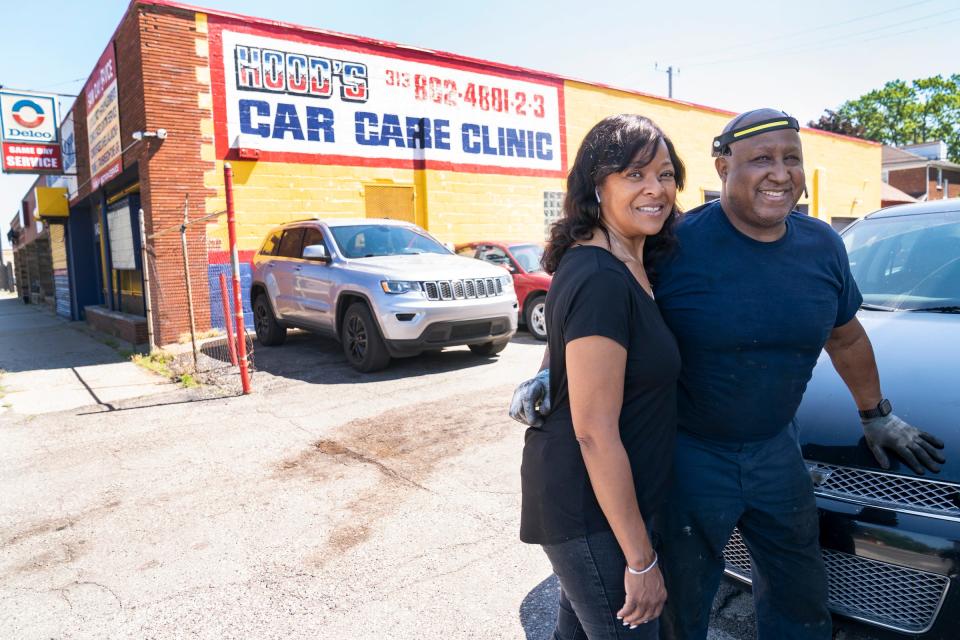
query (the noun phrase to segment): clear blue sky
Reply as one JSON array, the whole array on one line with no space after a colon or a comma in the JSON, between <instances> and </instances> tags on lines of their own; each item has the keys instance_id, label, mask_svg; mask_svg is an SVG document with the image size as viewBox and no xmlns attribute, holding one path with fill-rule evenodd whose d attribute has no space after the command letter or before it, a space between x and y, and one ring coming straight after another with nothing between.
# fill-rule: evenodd
<instances>
[{"instance_id":1,"label":"clear blue sky","mask_svg":"<svg viewBox=\"0 0 960 640\"><path fill-rule=\"evenodd\" d=\"M197 0L197 5L462 54L662 95L667 94L667 76L653 68L655 63L680 69L673 82L676 98L739 112L764 105L783 109L805 122L894 78L907 80L960 71L955 50L960 21L960 5L954 0L808 0L804 2L750 2L703 0L628 3L605 0L522 2L507 0L457 4L444 0L287 1L237 0ZM0 20L5 25L0 54L0 83L7 87L78 93L128 5L122 0L49 0L38 3L1 1ZM5 247L8 223L34 177L4 175L0 177L0 227Z\"/></svg>"}]
</instances>

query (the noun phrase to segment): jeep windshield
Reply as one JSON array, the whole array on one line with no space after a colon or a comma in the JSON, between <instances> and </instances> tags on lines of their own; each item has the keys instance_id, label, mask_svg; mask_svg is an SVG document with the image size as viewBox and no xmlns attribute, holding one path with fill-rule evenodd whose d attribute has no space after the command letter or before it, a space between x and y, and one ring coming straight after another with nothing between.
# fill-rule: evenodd
<instances>
[{"instance_id":1,"label":"jeep windshield","mask_svg":"<svg viewBox=\"0 0 960 640\"><path fill-rule=\"evenodd\" d=\"M852 273L863 295L865 309L892 311L918 311L950 313L960 305L960 214L954 213L909 215L895 217L868 219L853 225L842 235L849 257Z\"/></svg>"},{"instance_id":2,"label":"jeep windshield","mask_svg":"<svg viewBox=\"0 0 960 640\"><path fill-rule=\"evenodd\" d=\"M331 232L342 255L350 259L399 255L414 255L423 253L450 254L450 251L434 239L424 233L405 226L381 225L353 225L347 226L332 227Z\"/></svg>"}]
</instances>

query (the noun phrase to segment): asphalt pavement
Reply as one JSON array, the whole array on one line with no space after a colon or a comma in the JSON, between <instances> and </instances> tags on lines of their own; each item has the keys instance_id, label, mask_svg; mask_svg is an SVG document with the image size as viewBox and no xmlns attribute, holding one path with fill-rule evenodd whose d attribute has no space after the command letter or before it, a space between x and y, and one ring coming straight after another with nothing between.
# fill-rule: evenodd
<instances>
[{"instance_id":1,"label":"asphalt pavement","mask_svg":"<svg viewBox=\"0 0 960 640\"><path fill-rule=\"evenodd\" d=\"M524 430L505 415L511 389L537 369L544 345L521 333L498 358L480 358L463 348L394 363L387 371L362 376L345 365L337 344L299 332L278 349L257 348L253 395L225 397L205 390L173 390L35 414L7 410L0 423L0 638L275 638L384 639L495 638L535 640L549 639L556 613L557 583L541 550L518 542L519 468ZM723 592L711 636L715 640L754 638L748 595ZM6 368L8 322L20 322L0 305L0 366ZM31 372L24 358L17 370ZM67 358L57 366L77 367Z\"/></svg>"},{"instance_id":2,"label":"asphalt pavement","mask_svg":"<svg viewBox=\"0 0 960 640\"><path fill-rule=\"evenodd\" d=\"M0 292L0 370L4 371L0 381L3 396L0 400L0 413L35 414L59 412L95 404L107 407L125 400L170 392L178 389L177 385L136 365L118 351L121 342L104 335L95 340L83 322L71 322L52 313L45 307L24 304L10 292Z\"/></svg>"}]
</instances>

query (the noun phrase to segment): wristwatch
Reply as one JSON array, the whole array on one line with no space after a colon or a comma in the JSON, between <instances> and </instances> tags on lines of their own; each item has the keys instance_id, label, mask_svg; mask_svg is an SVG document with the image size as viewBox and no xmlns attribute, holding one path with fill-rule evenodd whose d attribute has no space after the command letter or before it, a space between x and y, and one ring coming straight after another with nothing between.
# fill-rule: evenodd
<instances>
[{"instance_id":1,"label":"wristwatch","mask_svg":"<svg viewBox=\"0 0 960 640\"><path fill-rule=\"evenodd\" d=\"M892 411L892 405L888 399L884 398L878 404L875 408L867 410L859 410L858 413L862 419L871 419L888 416Z\"/></svg>"}]
</instances>

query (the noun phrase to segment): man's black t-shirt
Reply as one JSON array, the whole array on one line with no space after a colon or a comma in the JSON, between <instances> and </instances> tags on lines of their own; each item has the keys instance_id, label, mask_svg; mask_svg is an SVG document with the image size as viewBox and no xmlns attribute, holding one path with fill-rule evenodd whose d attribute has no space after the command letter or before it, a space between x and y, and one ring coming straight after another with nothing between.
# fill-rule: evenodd
<instances>
[{"instance_id":1,"label":"man's black t-shirt","mask_svg":"<svg viewBox=\"0 0 960 640\"><path fill-rule=\"evenodd\" d=\"M619 343L627 350L623 403L620 415L620 436L630 461L641 514L649 516L660 503L671 464L677 412L676 384L680 371L680 356L674 337L667 328L656 305L621 261L602 248L586 246L570 248L560 262L546 300L550 358L551 412L542 427L527 429L521 470L522 484L521 541L549 545L610 528L592 489L572 423L566 374L565 345L577 338L602 335Z\"/></svg>"}]
</instances>

